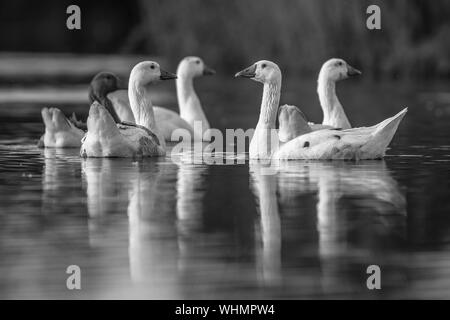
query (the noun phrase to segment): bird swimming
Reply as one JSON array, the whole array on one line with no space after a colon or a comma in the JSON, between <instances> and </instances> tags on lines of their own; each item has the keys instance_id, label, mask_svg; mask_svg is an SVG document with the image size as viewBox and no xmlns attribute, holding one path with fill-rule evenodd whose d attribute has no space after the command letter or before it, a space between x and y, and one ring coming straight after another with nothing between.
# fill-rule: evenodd
<instances>
[{"instance_id":1,"label":"bird swimming","mask_svg":"<svg viewBox=\"0 0 450 320\"><path fill-rule=\"evenodd\" d=\"M407 111L406 107L394 116L374 126L341 130L343 129L325 129L316 131L302 132L295 138L285 143L280 143L278 133L275 127L276 118L278 110L281 91L282 75L278 65L270 61L262 60L239 72L234 76L248 78L263 84L263 94L259 119L250 146L249 153L251 159L322 159L326 160L337 159L345 160L378 159L382 158L400 123ZM303 126L307 128L307 121L301 117L297 117Z\"/></svg>"},{"instance_id":2,"label":"bird swimming","mask_svg":"<svg viewBox=\"0 0 450 320\"><path fill-rule=\"evenodd\" d=\"M129 125L125 124L117 124L114 120L113 116L108 112L106 108L96 101L91 106L87 122L88 130L82 141L80 152L81 157L141 157L160 156L165 155L165 146L164 139L159 130L158 124L156 123L149 89L151 85L160 81L165 80L176 79L176 75L161 69L158 63L151 61L145 61L136 65L132 70L130 75L128 92L131 110L136 121L136 124Z\"/></svg>"}]
</instances>

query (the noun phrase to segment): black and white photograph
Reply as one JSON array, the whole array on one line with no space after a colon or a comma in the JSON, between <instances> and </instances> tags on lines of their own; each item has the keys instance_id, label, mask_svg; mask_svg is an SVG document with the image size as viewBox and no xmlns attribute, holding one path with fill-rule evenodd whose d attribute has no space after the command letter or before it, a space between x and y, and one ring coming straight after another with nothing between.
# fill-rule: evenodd
<instances>
[{"instance_id":1,"label":"black and white photograph","mask_svg":"<svg viewBox=\"0 0 450 320\"><path fill-rule=\"evenodd\" d=\"M448 300L450 291L450 0L210 0L50 1L0 0L0 300L165 300L174 303L160 319L223 318L281 315L278 300Z\"/></svg>"}]
</instances>

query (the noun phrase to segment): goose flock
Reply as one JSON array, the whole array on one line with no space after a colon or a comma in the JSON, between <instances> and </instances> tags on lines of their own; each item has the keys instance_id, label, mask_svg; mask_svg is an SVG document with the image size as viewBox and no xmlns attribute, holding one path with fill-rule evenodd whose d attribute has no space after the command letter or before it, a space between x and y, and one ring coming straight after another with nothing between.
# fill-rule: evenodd
<instances>
[{"instance_id":1,"label":"goose flock","mask_svg":"<svg viewBox=\"0 0 450 320\"><path fill-rule=\"evenodd\" d=\"M172 141L172 133L178 129L183 129L190 133L192 141L211 141L210 126L199 98L194 89L194 78L211 75L216 72L210 68L198 57L186 57L179 63L176 74L163 70L158 63L151 61L139 62L130 72L128 88L121 87L119 78L111 72L102 72L96 75L90 83L89 92L90 108L87 123L80 122L75 115L68 119L58 108L43 108L42 113L45 131L38 143L39 147L58 148L80 148L81 157L145 157L164 156L166 152L166 141ZM271 61L262 60L237 73L235 77L248 78L263 84L263 93L259 117L249 148L249 158L268 160L274 159L301 160L347 160L382 159L401 121L407 112L406 108L395 115L373 126L353 128L345 113L344 109L336 95L336 82L362 73L342 60L333 58L325 62L319 73L317 90L324 117L321 124L310 123L300 109L292 105L279 105L282 82L282 73L277 64ZM176 89L179 113L162 107L153 105L150 87L164 80L176 80ZM201 123L201 131L194 130L194 123Z\"/></svg>"}]
</instances>

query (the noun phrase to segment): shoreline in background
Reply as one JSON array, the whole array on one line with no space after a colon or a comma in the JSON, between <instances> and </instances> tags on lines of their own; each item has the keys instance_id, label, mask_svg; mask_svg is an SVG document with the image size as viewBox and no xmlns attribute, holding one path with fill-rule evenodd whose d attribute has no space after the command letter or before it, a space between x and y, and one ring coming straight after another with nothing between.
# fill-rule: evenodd
<instances>
[{"instance_id":1,"label":"shoreline in background","mask_svg":"<svg viewBox=\"0 0 450 320\"><path fill-rule=\"evenodd\" d=\"M114 73L124 80L127 79L129 73L133 66L144 60L153 60L163 65L168 65L165 58L143 55L103 54L82 54L60 53L36 53L14 52L0 52L0 84L9 84L19 82L22 84L37 83L36 82L48 84L61 82L68 83L85 83L90 81L94 75L101 71L109 71Z\"/></svg>"}]
</instances>

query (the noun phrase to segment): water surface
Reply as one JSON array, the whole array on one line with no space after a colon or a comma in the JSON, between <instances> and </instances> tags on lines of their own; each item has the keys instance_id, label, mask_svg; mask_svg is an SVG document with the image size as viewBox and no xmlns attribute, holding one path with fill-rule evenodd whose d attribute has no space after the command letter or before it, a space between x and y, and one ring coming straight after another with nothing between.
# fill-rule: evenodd
<instances>
[{"instance_id":1,"label":"water surface","mask_svg":"<svg viewBox=\"0 0 450 320\"><path fill-rule=\"evenodd\" d=\"M450 172L450 100L445 93L446 84L371 84L362 82L349 82L339 87L341 99L354 125L369 125L382 120L407 106L409 110L384 160L352 162L334 161L292 161L278 163L276 175L262 175L262 164L246 161L238 163L237 159L247 158L247 154L225 155L236 158L234 165L193 163L189 153L173 158L148 159L137 161L130 159L79 159L78 150L38 149L35 144L43 129L40 118L41 103L30 103L29 94L26 101L0 101L0 140L0 299L29 298L139 298L162 299L330 298L379 299L402 298L450 298L450 189L448 177ZM261 89L257 84L217 78L197 85L211 124L220 129L253 127L257 119ZM312 120L319 121L321 114L315 93L313 79L287 82L281 102L298 104ZM66 268L74 263L82 269L82 291L69 291L66 287ZM373 264L379 265L382 273L382 290L369 291L366 286L366 268ZM48 105L59 106L68 114L75 110L81 116L87 116L87 106L70 95L71 100L56 104L54 96ZM163 85L158 104L174 106L173 87ZM84 93L77 86L75 95Z\"/></svg>"}]
</instances>

